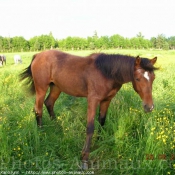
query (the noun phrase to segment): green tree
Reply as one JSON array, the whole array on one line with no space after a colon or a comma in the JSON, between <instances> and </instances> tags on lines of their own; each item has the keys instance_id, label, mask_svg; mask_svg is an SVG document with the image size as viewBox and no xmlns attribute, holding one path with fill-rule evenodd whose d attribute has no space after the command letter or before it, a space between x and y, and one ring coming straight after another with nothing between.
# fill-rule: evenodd
<instances>
[{"instance_id":1,"label":"green tree","mask_svg":"<svg viewBox=\"0 0 175 175\"><path fill-rule=\"evenodd\" d=\"M95 46L96 48L101 49L99 48L106 49L110 48L110 40L108 36L101 36L100 38L96 39Z\"/></svg>"},{"instance_id":2,"label":"green tree","mask_svg":"<svg viewBox=\"0 0 175 175\"><path fill-rule=\"evenodd\" d=\"M71 50L69 49L73 50L74 49L74 45L73 38L69 36L69 37L66 38L66 43L65 41L66 45L66 49L68 49Z\"/></svg>"},{"instance_id":3,"label":"green tree","mask_svg":"<svg viewBox=\"0 0 175 175\"><path fill-rule=\"evenodd\" d=\"M172 48L174 51L175 47L175 36L172 36L168 38L167 41L171 50Z\"/></svg>"},{"instance_id":4,"label":"green tree","mask_svg":"<svg viewBox=\"0 0 175 175\"><path fill-rule=\"evenodd\" d=\"M1 47L3 52L7 51L7 52L11 51L12 45L12 39L9 37L3 37L5 38L1 38Z\"/></svg>"},{"instance_id":5,"label":"green tree","mask_svg":"<svg viewBox=\"0 0 175 175\"><path fill-rule=\"evenodd\" d=\"M95 48L95 42L93 37L87 37L87 47L92 50L96 49Z\"/></svg>"},{"instance_id":6,"label":"green tree","mask_svg":"<svg viewBox=\"0 0 175 175\"><path fill-rule=\"evenodd\" d=\"M13 37L12 40L12 50L15 51L19 51L23 52L24 51L28 51L29 49L29 42L28 41L23 38L25 37L19 36L15 36L17 37Z\"/></svg>"},{"instance_id":7,"label":"green tree","mask_svg":"<svg viewBox=\"0 0 175 175\"><path fill-rule=\"evenodd\" d=\"M30 50L33 51L37 51L41 50L41 46L39 40L38 41L38 36L34 36L36 37L31 38L29 41Z\"/></svg>"},{"instance_id":8,"label":"green tree","mask_svg":"<svg viewBox=\"0 0 175 175\"><path fill-rule=\"evenodd\" d=\"M140 31L136 36L138 37L136 38L144 38L144 37Z\"/></svg>"},{"instance_id":9,"label":"green tree","mask_svg":"<svg viewBox=\"0 0 175 175\"><path fill-rule=\"evenodd\" d=\"M0 51L3 52L3 38L4 37L0 36Z\"/></svg>"},{"instance_id":10,"label":"green tree","mask_svg":"<svg viewBox=\"0 0 175 175\"><path fill-rule=\"evenodd\" d=\"M93 37L94 39L98 39L98 35L96 30L95 29Z\"/></svg>"},{"instance_id":11,"label":"green tree","mask_svg":"<svg viewBox=\"0 0 175 175\"><path fill-rule=\"evenodd\" d=\"M104 36L98 37L97 31L94 31L94 35L86 38L76 37L72 37L70 36L66 38L61 40L56 40L53 36L51 31L48 35L44 35L36 36L32 38L29 40L24 39L22 36L17 36L12 38L8 37L4 37L0 36L0 51L3 52L8 51L6 52L23 51L39 51L47 49L52 49L58 47L64 50L77 50L81 49L82 50L89 49L93 50L103 48L101 49L118 48L128 48L141 49L146 48L169 49L175 49L175 36L174 36L167 38L162 34L158 35L157 37L153 37L149 40L144 38L144 37L140 31L135 37L134 37L130 39L119 35L120 34L116 34L109 37L108 36Z\"/></svg>"},{"instance_id":12,"label":"green tree","mask_svg":"<svg viewBox=\"0 0 175 175\"><path fill-rule=\"evenodd\" d=\"M165 44L166 40L165 36L162 34L161 34L157 36L156 41L156 48L159 49L163 49Z\"/></svg>"},{"instance_id":13,"label":"green tree","mask_svg":"<svg viewBox=\"0 0 175 175\"><path fill-rule=\"evenodd\" d=\"M63 40L58 40L58 47L63 50L66 50L66 39L61 39Z\"/></svg>"},{"instance_id":14,"label":"green tree","mask_svg":"<svg viewBox=\"0 0 175 175\"><path fill-rule=\"evenodd\" d=\"M152 48L156 48L156 37L151 37L150 41L151 45Z\"/></svg>"},{"instance_id":15,"label":"green tree","mask_svg":"<svg viewBox=\"0 0 175 175\"><path fill-rule=\"evenodd\" d=\"M124 48L131 48L132 47L131 40L129 38L125 38L124 43Z\"/></svg>"},{"instance_id":16,"label":"green tree","mask_svg":"<svg viewBox=\"0 0 175 175\"><path fill-rule=\"evenodd\" d=\"M145 39L141 32L140 32L136 35L137 41L136 41L138 44L138 48L141 49L146 49L150 47L151 45L150 41L146 39Z\"/></svg>"},{"instance_id":17,"label":"green tree","mask_svg":"<svg viewBox=\"0 0 175 175\"><path fill-rule=\"evenodd\" d=\"M56 41L52 34L52 32L50 32L49 35L51 42L51 48L56 48L58 46Z\"/></svg>"},{"instance_id":18,"label":"green tree","mask_svg":"<svg viewBox=\"0 0 175 175\"><path fill-rule=\"evenodd\" d=\"M121 36L117 34L114 35L113 34L110 38L111 46L113 48L122 48L126 46L124 46L125 44L124 37Z\"/></svg>"},{"instance_id":19,"label":"green tree","mask_svg":"<svg viewBox=\"0 0 175 175\"><path fill-rule=\"evenodd\" d=\"M41 50L41 46L39 41L37 36L36 38L33 46L35 51L37 51Z\"/></svg>"},{"instance_id":20,"label":"green tree","mask_svg":"<svg viewBox=\"0 0 175 175\"><path fill-rule=\"evenodd\" d=\"M163 44L163 47L161 47L165 50L169 50L169 44L166 40Z\"/></svg>"},{"instance_id":21,"label":"green tree","mask_svg":"<svg viewBox=\"0 0 175 175\"><path fill-rule=\"evenodd\" d=\"M130 39L131 45L131 47L135 49L139 49L140 47L140 42L138 37L134 37Z\"/></svg>"}]
</instances>

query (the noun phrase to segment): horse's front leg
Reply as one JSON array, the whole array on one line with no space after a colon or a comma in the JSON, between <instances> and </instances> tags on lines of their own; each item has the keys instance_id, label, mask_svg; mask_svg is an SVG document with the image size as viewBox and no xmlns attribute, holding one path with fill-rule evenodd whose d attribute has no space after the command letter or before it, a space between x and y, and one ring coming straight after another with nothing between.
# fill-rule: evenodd
<instances>
[{"instance_id":1,"label":"horse's front leg","mask_svg":"<svg viewBox=\"0 0 175 175\"><path fill-rule=\"evenodd\" d=\"M100 103L99 114L98 120L101 126L103 127L105 123L107 112L109 105L111 101L111 99L109 100L105 100ZM101 127L98 129L98 135L97 139L99 140L100 139Z\"/></svg>"},{"instance_id":2,"label":"horse's front leg","mask_svg":"<svg viewBox=\"0 0 175 175\"><path fill-rule=\"evenodd\" d=\"M104 100L106 101L102 101L100 104L99 117L98 119L101 126L104 126L106 118L107 111L110 103L112 101L110 100Z\"/></svg>"},{"instance_id":3,"label":"horse's front leg","mask_svg":"<svg viewBox=\"0 0 175 175\"><path fill-rule=\"evenodd\" d=\"M88 169L88 160L90 151L90 147L91 141L94 131L94 120L96 112L96 109L99 103L100 102L96 99L88 99L88 110L87 114L88 112L87 121L87 127L86 140L82 153L82 169Z\"/></svg>"}]
</instances>

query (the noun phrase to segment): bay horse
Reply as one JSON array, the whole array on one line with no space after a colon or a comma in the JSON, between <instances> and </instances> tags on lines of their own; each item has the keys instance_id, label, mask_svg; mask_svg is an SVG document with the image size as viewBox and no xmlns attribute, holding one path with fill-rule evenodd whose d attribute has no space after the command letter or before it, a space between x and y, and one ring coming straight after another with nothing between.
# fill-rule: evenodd
<instances>
[{"instance_id":1,"label":"bay horse","mask_svg":"<svg viewBox=\"0 0 175 175\"><path fill-rule=\"evenodd\" d=\"M0 55L0 66L3 66L4 62L6 66L6 56L4 55Z\"/></svg>"},{"instance_id":2,"label":"bay horse","mask_svg":"<svg viewBox=\"0 0 175 175\"><path fill-rule=\"evenodd\" d=\"M87 113L87 124L86 139L82 154L82 169L88 169L88 159L89 157L91 140L94 132L94 120L98 104L99 106L99 121L102 127L105 123L107 110L112 99L120 89L124 83L132 82L133 88L140 96L143 102L143 107L145 112L151 112L154 107L152 96L152 85L155 78L154 70L158 69L153 65L156 63L157 57L151 59L115 54L95 53L85 57L77 56L55 50L49 50L34 55L30 65L20 74L21 80L28 79L27 83L30 83L30 88L31 92L36 93L35 109L35 113L38 126L42 126L42 110L44 102L51 118L55 118L55 114L53 110L54 104L61 92L78 97L86 97L88 102ZM50 87L50 92L45 100L46 92Z\"/></svg>"}]
</instances>

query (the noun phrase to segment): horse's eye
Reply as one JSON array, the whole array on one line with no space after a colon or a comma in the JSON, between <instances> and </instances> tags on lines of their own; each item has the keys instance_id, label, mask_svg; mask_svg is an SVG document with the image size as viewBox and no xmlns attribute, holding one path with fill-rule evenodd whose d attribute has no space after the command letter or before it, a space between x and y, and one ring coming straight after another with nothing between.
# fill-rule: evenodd
<instances>
[{"instance_id":1,"label":"horse's eye","mask_svg":"<svg viewBox=\"0 0 175 175\"><path fill-rule=\"evenodd\" d=\"M136 81L140 81L140 79L139 78L135 78Z\"/></svg>"}]
</instances>

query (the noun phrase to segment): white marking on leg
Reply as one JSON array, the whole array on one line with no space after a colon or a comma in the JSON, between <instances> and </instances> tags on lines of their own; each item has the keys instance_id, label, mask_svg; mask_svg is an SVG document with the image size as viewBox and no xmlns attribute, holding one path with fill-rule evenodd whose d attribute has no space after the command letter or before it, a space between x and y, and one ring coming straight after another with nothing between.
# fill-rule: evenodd
<instances>
[{"instance_id":1,"label":"white marking on leg","mask_svg":"<svg viewBox=\"0 0 175 175\"><path fill-rule=\"evenodd\" d=\"M149 81L150 78L149 78L147 70L146 72L145 70L144 77Z\"/></svg>"}]
</instances>

